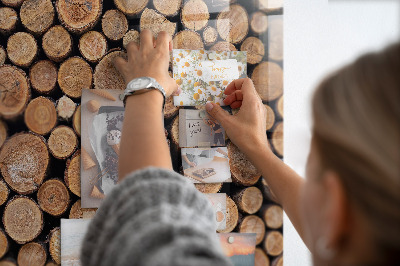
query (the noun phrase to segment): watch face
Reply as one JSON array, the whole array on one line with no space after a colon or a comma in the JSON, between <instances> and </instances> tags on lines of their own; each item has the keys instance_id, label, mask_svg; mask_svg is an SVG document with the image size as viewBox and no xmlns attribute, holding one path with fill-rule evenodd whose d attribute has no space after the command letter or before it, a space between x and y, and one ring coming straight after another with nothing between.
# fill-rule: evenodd
<instances>
[{"instance_id":1,"label":"watch face","mask_svg":"<svg viewBox=\"0 0 400 266\"><path fill-rule=\"evenodd\" d=\"M145 77L141 78L138 78L133 81L130 86L131 86L132 89L136 90L141 89L149 87L148 86L151 82L149 78Z\"/></svg>"}]
</instances>

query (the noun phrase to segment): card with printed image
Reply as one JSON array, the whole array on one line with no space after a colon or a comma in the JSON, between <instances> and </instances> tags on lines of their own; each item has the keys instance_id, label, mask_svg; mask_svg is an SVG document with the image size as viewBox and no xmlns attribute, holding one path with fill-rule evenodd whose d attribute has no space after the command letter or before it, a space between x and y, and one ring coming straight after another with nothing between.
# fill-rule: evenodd
<instances>
[{"instance_id":1,"label":"card with printed image","mask_svg":"<svg viewBox=\"0 0 400 266\"><path fill-rule=\"evenodd\" d=\"M247 77L247 56L246 52L236 51L219 51L197 50L176 49L172 51L173 61L173 76L177 84L181 86L182 91L179 96L174 96L174 106L198 106L206 104L209 101L224 105L223 101L225 97L224 91L230 82L236 79Z\"/></svg>"},{"instance_id":2,"label":"card with printed image","mask_svg":"<svg viewBox=\"0 0 400 266\"><path fill-rule=\"evenodd\" d=\"M225 146L225 131L219 123L218 121L209 116L206 110L179 109L179 147L202 147L221 146Z\"/></svg>"},{"instance_id":3,"label":"card with printed image","mask_svg":"<svg viewBox=\"0 0 400 266\"><path fill-rule=\"evenodd\" d=\"M226 205L226 193L213 193L209 194L204 194L209 200L211 203L215 212L215 216L216 220L217 230L224 230L226 227L226 212L227 214Z\"/></svg>"},{"instance_id":4,"label":"card with printed image","mask_svg":"<svg viewBox=\"0 0 400 266\"><path fill-rule=\"evenodd\" d=\"M194 183L209 183L232 182L230 170L229 161L228 151L226 147L220 147L216 148L181 148L182 159L182 163L184 174L189 179Z\"/></svg>"}]
</instances>

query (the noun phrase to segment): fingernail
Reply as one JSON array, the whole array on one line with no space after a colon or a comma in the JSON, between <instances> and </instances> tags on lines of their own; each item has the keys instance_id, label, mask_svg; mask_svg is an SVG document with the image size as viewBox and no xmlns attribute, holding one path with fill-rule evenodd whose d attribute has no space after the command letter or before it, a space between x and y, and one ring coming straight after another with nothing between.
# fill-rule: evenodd
<instances>
[{"instance_id":1,"label":"fingernail","mask_svg":"<svg viewBox=\"0 0 400 266\"><path fill-rule=\"evenodd\" d=\"M177 94L179 95L182 91L181 87L178 85Z\"/></svg>"},{"instance_id":2,"label":"fingernail","mask_svg":"<svg viewBox=\"0 0 400 266\"><path fill-rule=\"evenodd\" d=\"M211 111L213 108L214 107L212 103L211 102L207 102L206 106L205 106L207 111Z\"/></svg>"}]
</instances>

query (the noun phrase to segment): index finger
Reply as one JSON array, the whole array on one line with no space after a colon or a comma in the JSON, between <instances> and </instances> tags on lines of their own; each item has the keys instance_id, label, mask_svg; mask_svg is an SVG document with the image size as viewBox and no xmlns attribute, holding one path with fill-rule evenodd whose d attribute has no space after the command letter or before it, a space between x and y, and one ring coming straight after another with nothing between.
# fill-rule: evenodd
<instances>
[{"instance_id":1,"label":"index finger","mask_svg":"<svg viewBox=\"0 0 400 266\"><path fill-rule=\"evenodd\" d=\"M233 93L237 90L241 90L243 95L245 95L249 93L256 93L255 88L251 79L249 78L243 78L241 79L233 80L226 88L224 92L225 95L229 95Z\"/></svg>"}]
</instances>

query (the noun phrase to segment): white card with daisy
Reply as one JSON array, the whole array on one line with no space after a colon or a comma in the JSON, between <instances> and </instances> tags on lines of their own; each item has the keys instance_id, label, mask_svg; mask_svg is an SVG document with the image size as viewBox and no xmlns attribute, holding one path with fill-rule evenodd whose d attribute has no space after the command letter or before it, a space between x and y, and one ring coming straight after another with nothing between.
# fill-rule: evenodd
<instances>
[{"instance_id":1,"label":"white card with daisy","mask_svg":"<svg viewBox=\"0 0 400 266\"><path fill-rule=\"evenodd\" d=\"M223 101L225 97L224 91L230 82L236 79L247 77L247 56L246 52L236 51L219 51L197 50L175 49L172 51L173 57L173 76L177 84L181 86L182 91L179 96L174 96L174 106L198 106L206 104L209 101L224 105Z\"/></svg>"}]
</instances>

